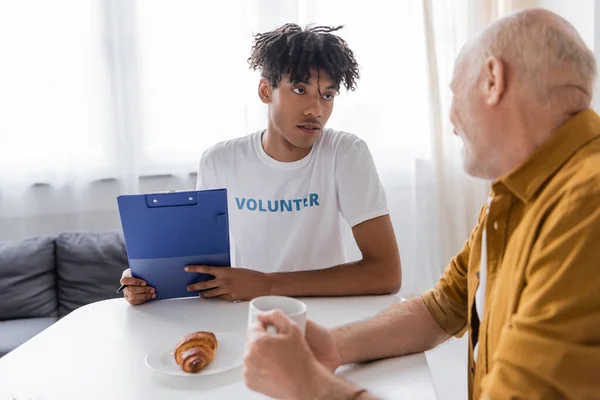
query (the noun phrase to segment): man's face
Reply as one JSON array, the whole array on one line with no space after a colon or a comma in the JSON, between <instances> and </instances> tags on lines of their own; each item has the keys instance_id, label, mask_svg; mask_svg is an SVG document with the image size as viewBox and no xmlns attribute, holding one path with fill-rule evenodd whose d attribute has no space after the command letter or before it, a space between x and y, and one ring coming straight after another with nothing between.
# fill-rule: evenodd
<instances>
[{"instance_id":1,"label":"man's face","mask_svg":"<svg viewBox=\"0 0 600 400\"><path fill-rule=\"evenodd\" d=\"M310 148L315 142L330 117L333 110L334 101L338 88L325 71L312 70L308 82L299 82L295 83L289 81L289 74L283 75L276 88L270 88L269 115L272 126L280 134L293 146L299 148Z\"/></svg>"},{"instance_id":2,"label":"man's face","mask_svg":"<svg viewBox=\"0 0 600 400\"><path fill-rule=\"evenodd\" d=\"M492 130L489 123L490 117L490 110L485 105L485 101L477 75L478 71L469 70L467 57L462 57L456 62L451 87L453 94L450 119L454 127L454 133L462 139L463 145L463 163L464 169L469 175L486 179L493 178L490 173L494 159L494 147Z\"/></svg>"}]
</instances>

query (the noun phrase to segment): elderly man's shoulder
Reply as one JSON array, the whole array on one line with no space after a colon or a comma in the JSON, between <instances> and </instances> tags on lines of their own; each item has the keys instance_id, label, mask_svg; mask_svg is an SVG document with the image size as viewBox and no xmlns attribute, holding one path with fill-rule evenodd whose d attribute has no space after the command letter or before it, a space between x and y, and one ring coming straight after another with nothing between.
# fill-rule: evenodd
<instances>
[{"instance_id":1,"label":"elderly man's shoulder","mask_svg":"<svg viewBox=\"0 0 600 400\"><path fill-rule=\"evenodd\" d=\"M563 168L560 174L563 176L562 183L562 191L573 197L588 197L592 200L596 200L600 206L600 137L587 144L570 159Z\"/></svg>"}]
</instances>

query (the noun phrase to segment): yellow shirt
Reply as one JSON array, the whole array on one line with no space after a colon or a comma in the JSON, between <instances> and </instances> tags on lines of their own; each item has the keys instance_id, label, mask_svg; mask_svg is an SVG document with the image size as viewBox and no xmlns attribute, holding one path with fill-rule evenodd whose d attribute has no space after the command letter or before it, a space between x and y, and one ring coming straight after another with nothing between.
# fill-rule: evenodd
<instances>
[{"instance_id":1,"label":"yellow shirt","mask_svg":"<svg viewBox=\"0 0 600 400\"><path fill-rule=\"evenodd\" d=\"M492 184L490 205L485 205L480 214L479 222L461 251L450 263L435 288L423 294L424 302L436 320L451 335L462 335L467 328L469 332L469 399L480 399L483 393L493 399L600 399L600 118L593 110L584 110L570 119L520 168ZM482 233L485 228L487 236L487 278L483 313L480 323L475 310L474 298L479 283ZM473 347L479 345L477 361L473 359Z\"/></svg>"}]
</instances>

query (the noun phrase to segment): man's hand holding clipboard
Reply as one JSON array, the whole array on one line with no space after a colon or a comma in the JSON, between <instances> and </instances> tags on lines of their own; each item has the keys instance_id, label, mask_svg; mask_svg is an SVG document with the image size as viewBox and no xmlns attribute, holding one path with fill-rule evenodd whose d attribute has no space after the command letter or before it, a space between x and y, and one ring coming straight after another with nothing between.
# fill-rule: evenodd
<instances>
[{"instance_id":1,"label":"man's hand holding clipboard","mask_svg":"<svg viewBox=\"0 0 600 400\"><path fill-rule=\"evenodd\" d=\"M197 296L198 290L188 291L189 286L213 279L213 275L197 272L186 272L185 268L190 265L211 265L215 268L230 267L230 254L227 191L223 189L210 190L175 192L118 196L118 204L130 268L124 272L121 282L127 300L132 304L139 304L151 300Z\"/></svg>"}]
</instances>

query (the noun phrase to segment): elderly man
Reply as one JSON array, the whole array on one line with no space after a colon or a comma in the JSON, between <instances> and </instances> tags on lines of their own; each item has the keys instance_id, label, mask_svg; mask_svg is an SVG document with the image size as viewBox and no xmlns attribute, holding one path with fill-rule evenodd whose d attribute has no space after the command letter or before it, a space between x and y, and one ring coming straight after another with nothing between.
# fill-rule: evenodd
<instances>
[{"instance_id":1,"label":"elderly man","mask_svg":"<svg viewBox=\"0 0 600 400\"><path fill-rule=\"evenodd\" d=\"M437 285L422 296L397 305L373 319L329 331L310 322L304 339L295 324L278 312L262 315L253 340L248 345L245 362L245 381L250 388L278 398L317 399L370 399L375 397L331 373L342 364L404 355L430 349L453 336L469 331L469 399L588 399L600 397L600 117L589 109L596 70L594 57L571 24L551 12L534 9L516 13L493 24L463 49L457 61L451 87L454 94L451 119L464 145L464 169L471 175L494 181L488 202L481 211L478 225L460 253L451 261ZM266 335L263 330L266 325L275 325L279 334Z\"/></svg>"}]
</instances>

